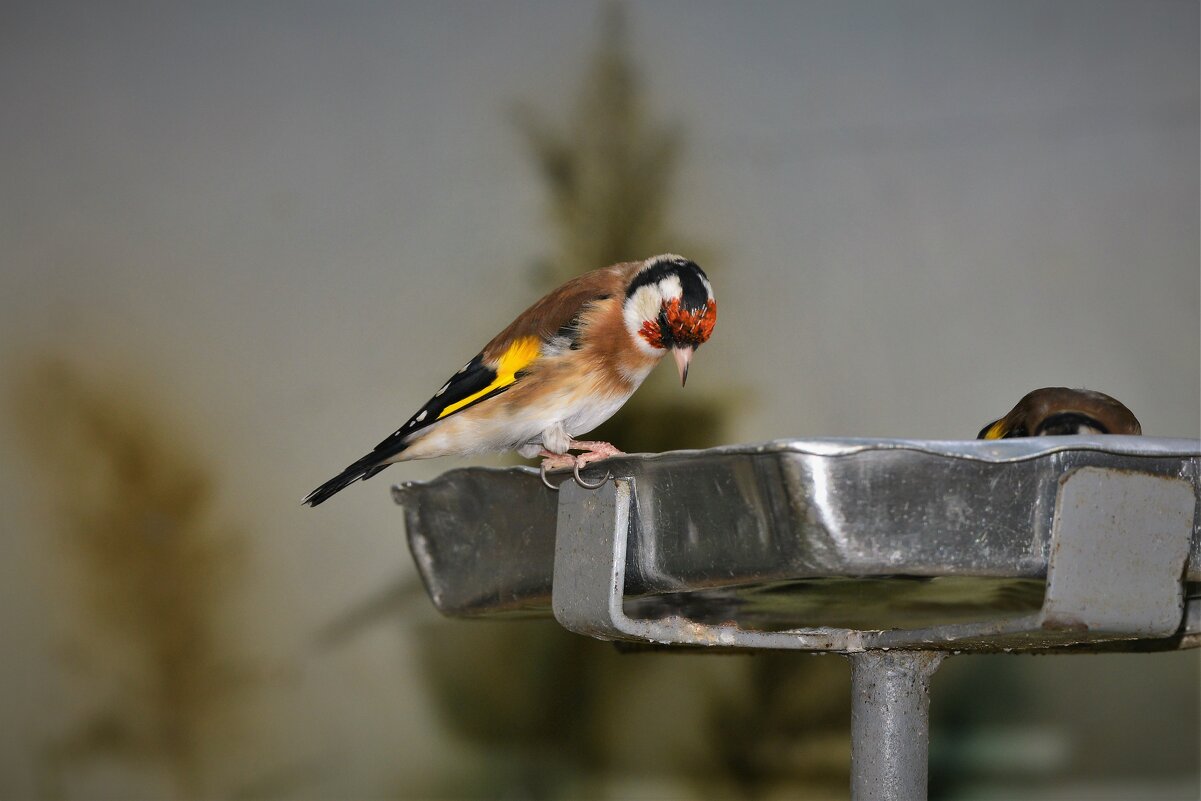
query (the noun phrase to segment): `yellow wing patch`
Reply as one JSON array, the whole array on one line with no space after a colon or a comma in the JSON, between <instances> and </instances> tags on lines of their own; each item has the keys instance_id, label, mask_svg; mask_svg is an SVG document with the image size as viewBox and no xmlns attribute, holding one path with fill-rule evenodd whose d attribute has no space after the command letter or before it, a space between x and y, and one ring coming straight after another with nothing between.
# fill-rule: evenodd
<instances>
[{"instance_id":1,"label":"yellow wing patch","mask_svg":"<svg viewBox=\"0 0 1201 801\"><path fill-rule=\"evenodd\" d=\"M496 367L496 378L485 388L448 406L438 415L439 420L502 388L509 386L516 381L516 374L535 360L540 353L541 343L538 337L531 336L521 338L513 342L501 356Z\"/></svg>"},{"instance_id":2,"label":"yellow wing patch","mask_svg":"<svg viewBox=\"0 0 1201 801\"><path fill-rule=\"evenodd\" d=\"M983 438L987 440L1002 439L1004 434L1005 428L1003 419L997 421L987 430Z\"/></svg>"}]
</instances>

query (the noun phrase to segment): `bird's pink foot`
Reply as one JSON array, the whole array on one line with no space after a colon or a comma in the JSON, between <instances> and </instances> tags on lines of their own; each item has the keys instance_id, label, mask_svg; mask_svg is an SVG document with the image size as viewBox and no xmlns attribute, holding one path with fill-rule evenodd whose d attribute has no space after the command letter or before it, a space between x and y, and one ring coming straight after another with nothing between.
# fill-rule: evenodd
<instances>
[{"instance_id":1,"label":"bird's pink foot","mask_svg":"<svg viewBox=\"0 0 1201 801\"><path fill-rule=\"evenodd\" d=\"M574 468L577 463L577 457L569 453L557 454L542 448L538 455L543 458L541 468L543 473L549 470L553 470L565 468Z\"/></svg>"},{"instance_id":2,"label":"bird's pink foot","mask_svg":"<svg viewBox=\"0 0 1201 801\"><path fill-rule=\"evenodd\" d=\"M575 457L579 465L583 466L613 456L624 455L622 451L609 443L597 441L577 441L573 440L570 444L570 449L581 450L585 451Z\"/></svg>"}]
</instances>

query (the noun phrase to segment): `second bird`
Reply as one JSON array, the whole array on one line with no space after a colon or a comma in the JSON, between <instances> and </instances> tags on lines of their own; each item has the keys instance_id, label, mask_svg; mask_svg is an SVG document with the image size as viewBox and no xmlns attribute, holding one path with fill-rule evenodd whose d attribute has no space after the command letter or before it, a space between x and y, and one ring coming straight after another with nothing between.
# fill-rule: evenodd
<instances>
[{"instance_id":1,"label":"second bird","mask_svg":"<svg viewBox=\"0 0 1201 801\"><path fill-rule=\"evenodd\" d=\"M543 469L583 465L621 452L611 444L574 439L606 421L624 404L665 354L672 352L683 385L695 350L710 337L716 318L716 304L710 282L698 265L680 256L669 254L595 270L565 283L525 311L447 381L419 411L369 453L307 495L302 502L315 507L355 481L369 478L390 464L406 460L516 449L523 457L543 456Z\"/></svg>"},{"instance_id":2,"label":"second bird","mask_svg":"<svg viewBox=\"0 0 1201 801\"><path fill-rule=\"evenodd\" d=\"M1142 435L1141 425L1132 412L1115 398L1097 391L1062 387L1046 387L1029 392L1003 417L984 426L978 434L977 439L1002 439L1039 436L1112 434L1119 435Z\"/></svg>"}]
</instances>

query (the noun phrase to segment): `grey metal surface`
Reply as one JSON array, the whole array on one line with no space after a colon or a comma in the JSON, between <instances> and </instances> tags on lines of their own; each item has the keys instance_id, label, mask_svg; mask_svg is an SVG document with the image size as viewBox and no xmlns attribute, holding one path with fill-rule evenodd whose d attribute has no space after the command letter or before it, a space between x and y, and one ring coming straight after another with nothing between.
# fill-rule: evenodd
<instances>
[{"instance_id":1,"label":"grey metal surface","mask_svg":"<svg viewBox=\"0 0 1201 801\"><path fill-rule=\"evenodd\" d=\"M633 618L626 614L623 593L629 531L635 522L630 512L635 506L632 480L617 479L596 490L586 490L569 483L562 484L559 527L562 534L556 554L553 614L562 625L576 632L603 639L623 639L655 643L779 649L847 650L846 632L837 631L775 632L743 629L735 625L709 625L682 614L661 613L648 618Z\"/></svg>"},{"instance_id":2,"label":"grey metal surface","mask_svg":"<svg viewBox=\"0 0 1201 801\"><path fill-rule=\"evenodd\" d=\"M451 471L431 482L392 488L396 501L403 504L410 550L433 603L443 613L460 615L536 612L548 614L551 590L558 497L540 483L536 471L475 468Z\"/></svg>"},{"instance_id":3,"label":"grey metal surface","mask_svg":"<svg viewBox=\"0 0 1201 801\"><path fill-rule=\"evenodd\" d=\"M1192 582L1201 579L1201 559L1196 512L1201 442L1118 437L1060 437L988 442L813 440L612 459L588 474L594 480L606 469L633 481L624 546L624 619L683 625L686 633L727 621L766 637L800 626L820 638L828 632L869 631L871 642L849 636L841 649L902 646L919 634L929 640L975 636L978 647L1021 647L1029 639L1014 634L1013 621L1039 614L1052 546L1060 481L1078 468L1117 470L1174 480L1177 515L1189 517L1181 536L1191 553L1185 574ZM397 500L405 505L410 544L434 603L447 614L468 615L547 611L552 590L555 532L566 503L579 490L568 480L559 496L541 486L534 470L456 470L428 483L397 488ZM1163 648L1195 643L1192 628L1164 637ZM614 508L589 523L614 534ZM1150 535L1126 521L1116 525L1133 541ZM1060 613L1051 628L1072 628ZM1193 600L1187 619L1199 624ZM796 630L782 638L797 642Z\"/></svg>"},{"instance_id":4,"label":"grey metal surface","mask_svg":"<svg viewBox=\"0 0 1201 801\"><path fill-rule=\"evenodd\" d=\"M1046 595L1038 623L1040 627L1086 627L1090 633L1105 632L1136 635L1141 638L1164 637L1173 634L1182 623L1184 591L1181 575L1189 551L1196 498L1191 485L1179 479L1116 470L1085 467L1064 476L1057 503Z\"/></svg>"},{"instance_id":5,"label":"grey metal surface","mask_svg":"<svg viewBox=\"0 0 1201 801\"><path fill-rule=\"evenodd\" d=\"M626 586L628 534L636 525L634 482L629 479L616 479L595 490L586 490L566 482L560 487L559 541L554 564L555 580L552 610L557 621L572 631L601 639L638 641L667 644L768 649L791 649L853 651L863 650L860 632L819 628L805 630L771 631L743 627L730 620L715 625L700 621L680 611L657 610L650 617L632 617L626 613L623 590Z\"/></svg>"},{"instance_id":6,"label":"grey metal surface","mask_svg":"<svg viewBox=\"0 0 1201 801\"><path fill-rule=\"evenodd\" d=\"M758 649L832 650L852 653L877 648L988 650L1024 650L1114 640L1163 639L1176 632L1184 619L1182 575L1191 537L1195 496L1192 485L1182 479L1101 468L1082 468L1069 471L1060 482L1053 520L1048 589L1032 612L929 627L899 625L889 629L807 626L771 630L745 618L736 602L728 604L720 621L683 603L674 607L628 603L625 598L627 554L631 532L637 528L637 483L632 479L617 479L594 491L567 484L561 487L553 598L554 616L565 628L598 638L682 645Z\"/></svg>"},{"instance_id":7,"label":"grey metal surface","mask_svg":"<svg viewBox=\"0 0 1201 801\"><path fill-rule=\"evenodd\" d=\"M851 801L923 801L927 798L930 680L945 655L939 652L874 651L850 656L851 669L852 716Z\"/></svg>"}]
</instances>

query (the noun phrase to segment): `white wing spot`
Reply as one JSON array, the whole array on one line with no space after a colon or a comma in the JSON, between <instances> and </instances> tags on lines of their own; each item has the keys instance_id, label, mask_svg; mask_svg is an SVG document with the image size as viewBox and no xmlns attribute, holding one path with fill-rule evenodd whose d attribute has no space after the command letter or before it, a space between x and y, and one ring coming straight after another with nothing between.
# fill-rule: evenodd
<instances>
[{"instance_id":1,"label":"white wing spot","mask_svg":"<svg viewBox=\"0 0 1201 801\"><path fill-rule=\"evenodd\" d=\"M426 418L428 411L424 410L416 417L414 422L421 422Z\"/></svg>"},{"instance_id":2,"label":"white wing spot","mask_svg":"<svg viewBox=\"0 0 1201 801\"><path fill-rule=\"evenodd\" d=\"M449 382L440 389L435 393L435 397L438 397L444 394L449 387Z\"/></svg>"},{"instance_id":3,"label":"white wing spot","mask_svg":"<svg viewBox=\"0 0 1201 801\"><path fill-rule=\"evenodd\" d=\"M548 357L553 357L558 356L570 349L572 341L568 336L556 336L543 344L541 351L542 355Z\"/></svg>"}]
</instances>

